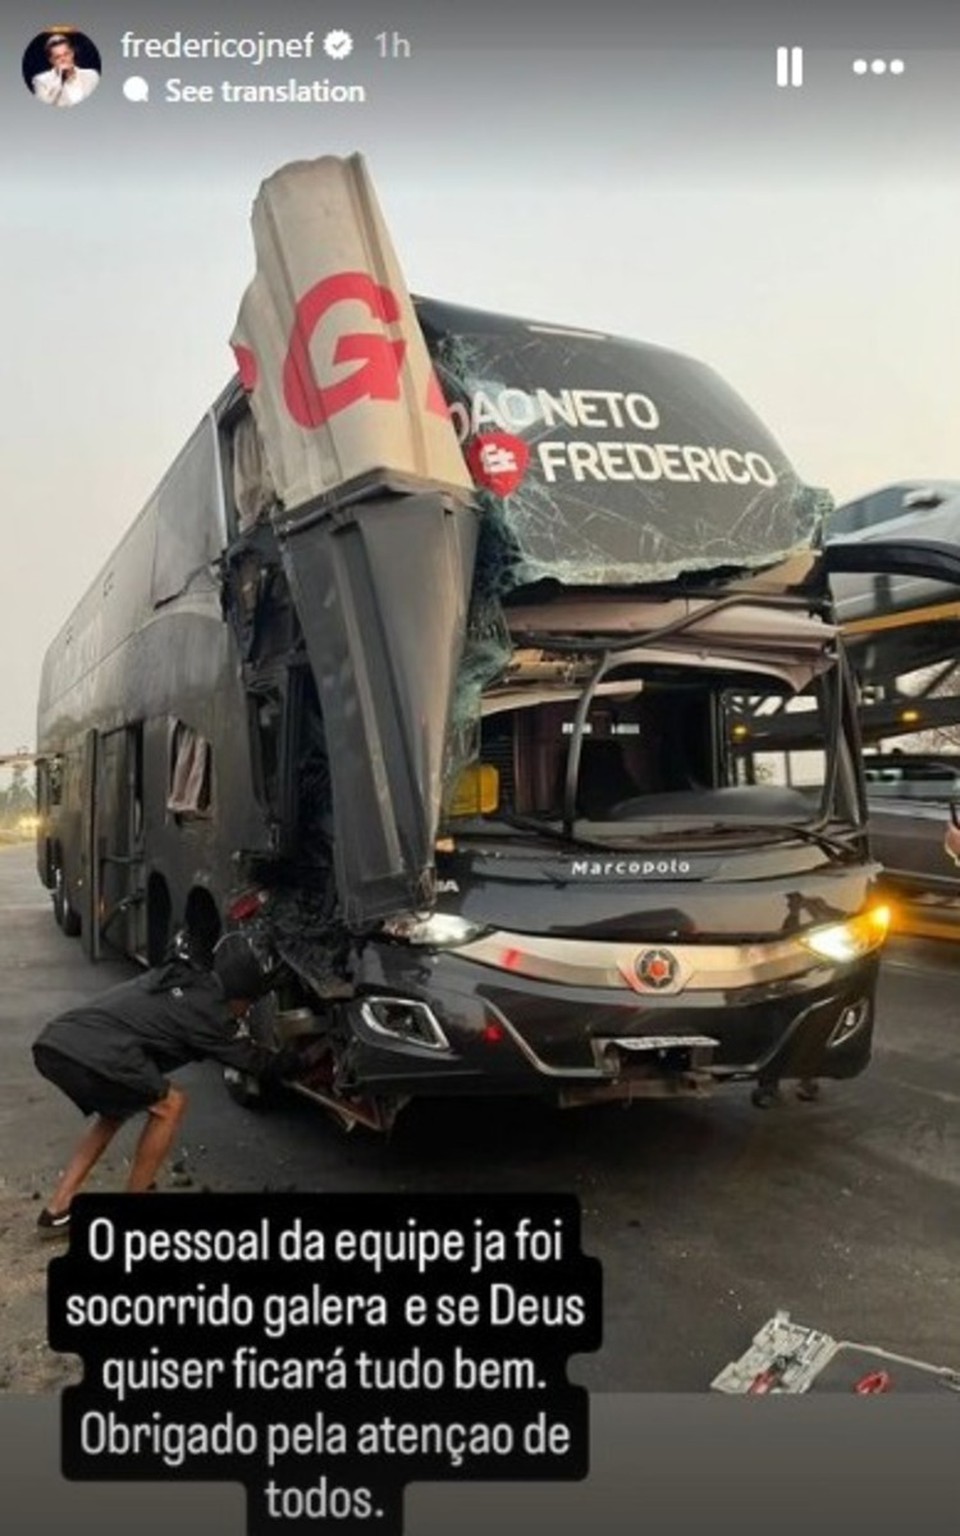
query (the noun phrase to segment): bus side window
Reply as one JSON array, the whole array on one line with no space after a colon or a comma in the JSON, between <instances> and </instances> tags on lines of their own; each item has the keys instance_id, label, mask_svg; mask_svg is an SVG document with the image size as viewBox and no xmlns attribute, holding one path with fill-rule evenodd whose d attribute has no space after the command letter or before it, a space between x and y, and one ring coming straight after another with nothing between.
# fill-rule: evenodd
<instances>
[{"instance_id":1,"label":"bus side window","mask_svg":"<svg viewBox=\"0 0 960 1536\"><path fill-rule=\"evenodd\" d=\"M35 800L37 811L42 815L58 810L62 803L63 789L63 758L59 756L40 757L36 760L35 775Z\"/></svg>"},{"instance_id":2,"label":"bus side window","mask_svg":"<svg viewBox=\"0 0 960 1536\"><path fill-rule=\"evenodd\" d=\"M62 801L63 787L63 758L59 756L52 756L42 766L46 774L47 788L47 803L51 808L59 807Z\"/></svg>"},{"instance_id":3,"label":"bus side window","mask_svg":"<svg viewBox=\"0 0 960 1536\"><path fill-rule=\"evenodd\" d=\"M173 724L169 757L170 771L167 810L179 817L202 817L211 815L212 753L208 740L179 719Z\"/></svg>"}]
</instances>

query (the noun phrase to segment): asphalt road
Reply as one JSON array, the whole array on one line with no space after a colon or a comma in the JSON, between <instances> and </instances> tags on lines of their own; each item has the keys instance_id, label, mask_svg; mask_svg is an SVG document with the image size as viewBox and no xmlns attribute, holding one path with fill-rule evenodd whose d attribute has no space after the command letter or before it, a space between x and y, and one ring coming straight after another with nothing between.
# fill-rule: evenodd
<instances>
[{"instance_id":1,"label":"asphalt road","mask_svg":"<svg viewBox=\"0 0 960 1536\"><path fill-rule=\"evenodd\" d=\"M189 1189L350 1191L573 1191L582 1201L584 1248L602 1260L605 1278L605 1338L601 1351L574 1361L570 1375L595 1391L698 1391L747 1346L754 1331L778 1309L833 1334L960 1370L960 948L894 940L883 967L876 1055L868 1072L853 1082L825 1086L821 1102L756 1110L741 1087L704 1102L559 1111L521 1102L422 1104L405 1111L388 1141L359 1130L347 1135L306 1102L291 1098L266 1115L250 1114L229 1101L213 1065L191 1068L179 1079L192 1095L181 1154ZM75 1109L34 1073L28 1046L47 1017L133 972L120 962L88 966L77 943L59 933L33 868L31 848L0 848L0 1189L13 1226L33 1226L37 1194L46 1193L82 1124ZM42 1326L42 1298L23 1298L0 1314L19 1327ZM104 1163L95 1188L121 1188L129 1134Z\"/></svg>"}]
</instances>

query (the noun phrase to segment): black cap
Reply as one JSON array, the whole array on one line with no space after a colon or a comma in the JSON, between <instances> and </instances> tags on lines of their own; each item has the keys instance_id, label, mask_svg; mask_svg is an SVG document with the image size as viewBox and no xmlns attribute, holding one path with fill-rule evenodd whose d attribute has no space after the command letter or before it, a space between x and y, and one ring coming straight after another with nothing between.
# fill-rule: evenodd
<instances>
[{"instance_id":1,"label":"black cap","mask_svg":"<svg viewBox=\"0 0 960 1536\"><path fill-rule=\"evenodd\" d=\"M270 989L270 978L258 959L253 947L245 935L238 932L231 932L224 935L215 946L213 953L213 971L218 978L228 999L251 1000L257 999Z\"/></svg>"}]
</instances>

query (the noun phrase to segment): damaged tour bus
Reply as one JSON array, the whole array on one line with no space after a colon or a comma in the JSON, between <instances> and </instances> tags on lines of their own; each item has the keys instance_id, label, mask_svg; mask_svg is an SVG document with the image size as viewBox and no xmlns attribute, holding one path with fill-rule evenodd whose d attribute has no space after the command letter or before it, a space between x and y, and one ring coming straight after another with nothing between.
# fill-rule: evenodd
<instances>
[{"instance_id":1,"label":"damaged tour bus","mask_svg":"<svg viewBox=\"0 0 960 1536\"><path fill-rule=\"evenodd\" d=\"M291 165L265 183L253 211L258 266L233 337L238 371L48 650L39 709L39 869L59 921L95 958L104 942L153 963L182 927L202 946L242 923L284 961L255 1026L294 1043L300 1059L289 1083L350 1121L384 1127L413 1094L548 1093L564 1104L706 1091L722 1082L749 1081L761 1102L781 1080L852 1076L869 1061L878 952L886 927L867 841L854 686L831 611L826 569L911 569L957 580L960 558L937 545L820 544L822 499L802 485L768 431L709 368L657 347L410 298L360 159ZM804 712L804 774L777 775L758 749L785 712ZM233 1080L235 1096L255 1098L257 1083Z\"/></svg>"}]
</instances>

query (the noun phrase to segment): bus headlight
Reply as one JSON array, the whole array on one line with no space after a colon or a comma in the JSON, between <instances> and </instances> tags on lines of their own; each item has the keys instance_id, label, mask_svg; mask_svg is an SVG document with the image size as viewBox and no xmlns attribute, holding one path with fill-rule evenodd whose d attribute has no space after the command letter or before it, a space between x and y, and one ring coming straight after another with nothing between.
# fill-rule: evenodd
<instances>
[{"instance_id":1,"label":"bus headlight","mask_svg":"<svg viewBox=\"0 0 960 1536\"><path fill-rule=\"evenodd\" d=\"M383 931L391 937L405 940L414 945L436 948L452 948L468 943L485 931L483 927L457 914L436 913L424 918L412 917L389 920L383 924Z\"/></svg>"},{"instance_id":2,"label":"bus headlight","mask_svg":"<svg viewBox=\"0 0 960 1536\"><path fill-rule=\"evenodd\" d=\"M890 923L890 909L885 906L876 906L847 921L811 930L802 936L801 942L819 957L839 964L858 959L876 949L884 942Z\"/></svg>"}]
</instances>

